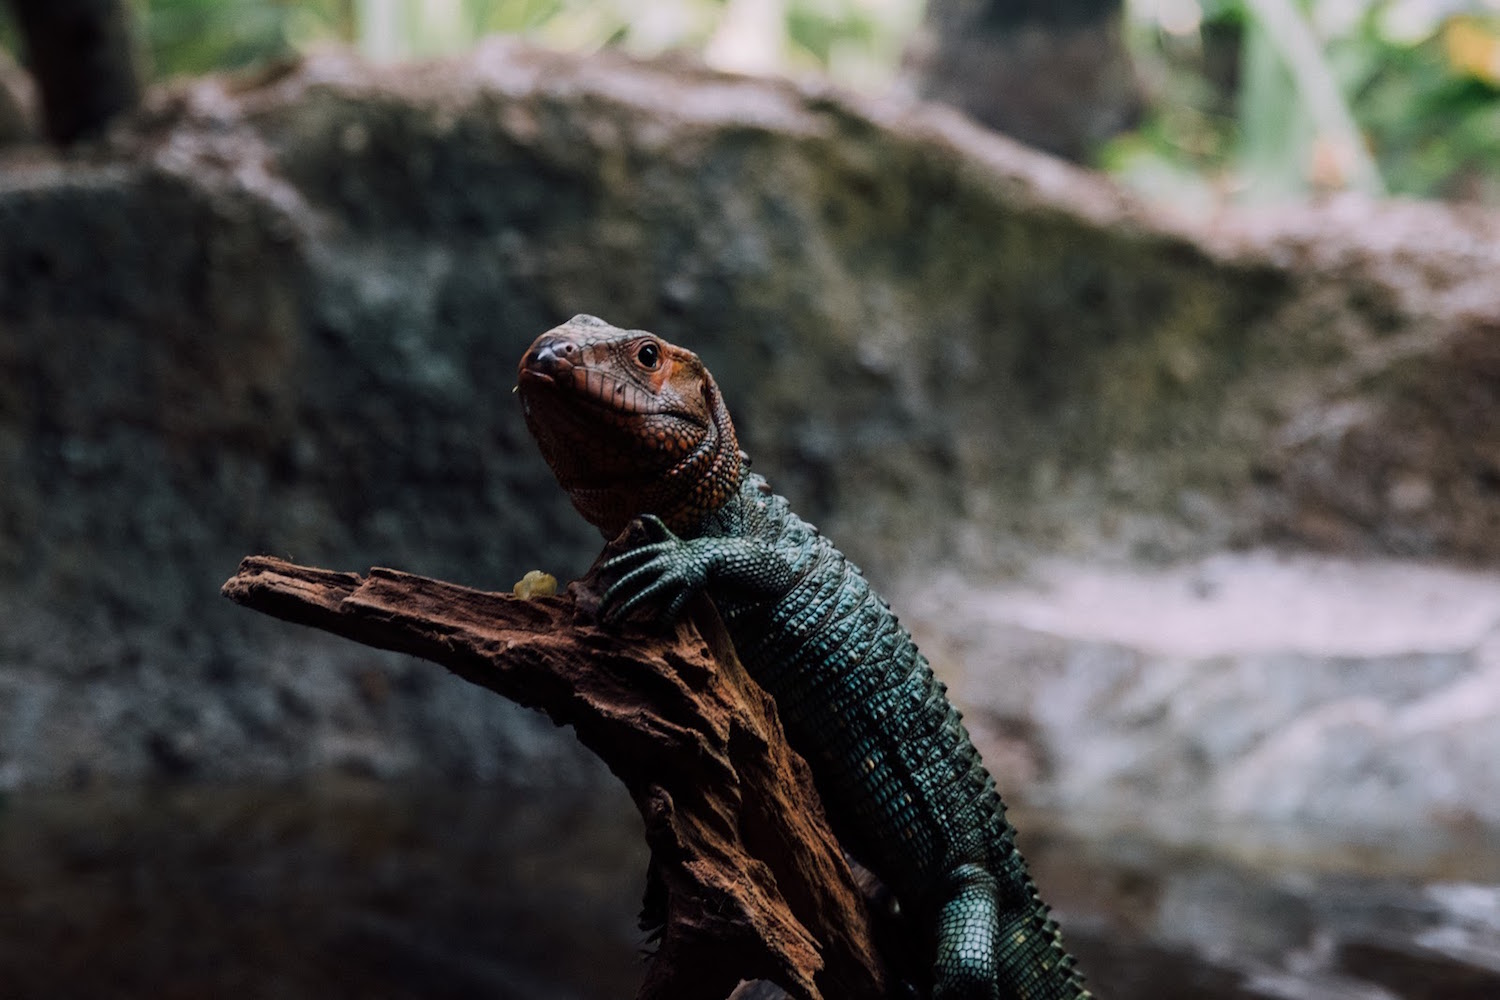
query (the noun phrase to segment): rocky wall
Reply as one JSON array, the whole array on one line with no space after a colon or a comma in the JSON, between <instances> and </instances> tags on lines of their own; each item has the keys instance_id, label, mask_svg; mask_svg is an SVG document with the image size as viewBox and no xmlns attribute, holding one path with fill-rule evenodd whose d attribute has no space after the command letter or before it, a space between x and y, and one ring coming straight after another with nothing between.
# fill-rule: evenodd
<instances>
[{"instance_id":1,"label":"rocky wall","mask_svg":"<svg viewBox=\"0 0 1500 1000\"><path fill-rule=\"evenodd\" d=\"M423 665L346 646L229 608L216 591L242 554L264 552L349 570L378 563L497 589L538 565L565 577L581 572L600 542L567 506L527 439L511 391L517 357L535 334L579 311L652 330L700 351L719 378L757 467L887 588L919 593L936 566L977 592L1057 558L1132 570L1263 548L1490 565L1500 551L1500 439L1496 435L1499 230L1493 217L1436 206L1337 201L1275 215L1188 221L936 108L604 55L580 59L494 42L464 60L377 70L335 53L256 78L193 80L162 90L105 141L62 157L23 145L0 159L0 770L0 788L173 776L262 780L324 770L589 781L601 774L544 724ZM1031 721L1035 752L1055 755L1088 714L1035 726L1042 701L1002 711ZM1068 803L1094 787L1055 773L1010 795ZM976 703L1016 665L997 639ZM1271 685L1297 674L1265 667ZM934 653L939 670L969 669Z\"/></svg>"}]
</instances>

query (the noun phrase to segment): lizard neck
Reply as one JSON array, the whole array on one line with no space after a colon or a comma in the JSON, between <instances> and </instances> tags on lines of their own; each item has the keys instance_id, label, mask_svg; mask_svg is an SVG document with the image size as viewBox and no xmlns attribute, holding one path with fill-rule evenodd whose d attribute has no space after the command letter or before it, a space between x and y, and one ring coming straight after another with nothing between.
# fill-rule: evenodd
<instances>
[{"instance_id":1,"label":"lizard neck","mask_svg":"<svg viewBox=\"0 0 1500 1000\"><path fill-rule=\"evenodd\" d=\"M579 486L567 490L575 507L608 538L614 538L636 517L648 513L658 516L675 533L689 537L701 534L707 521L736 499L748 470L748 459L740 452L733 424L715 389L710 400L713 415L708 430L696 448L674 466L647 479L599 487Z\"/></svg>"}]
</instances>

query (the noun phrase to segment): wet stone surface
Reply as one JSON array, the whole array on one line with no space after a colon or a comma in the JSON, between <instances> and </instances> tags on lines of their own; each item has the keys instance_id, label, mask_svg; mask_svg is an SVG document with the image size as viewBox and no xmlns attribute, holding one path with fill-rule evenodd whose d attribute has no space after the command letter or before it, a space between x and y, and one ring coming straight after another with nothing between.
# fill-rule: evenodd
<instances>
[{"instance_id":1,"label":"wet stone surface","mask_svg":"<svg viewBox=\"0 0 1500 1000\"><path fill-rule=\"evenodd\" d=\"M1024 580L998 586L949 576L894 601L966 716L977 743L1010 799L1065 812L1072 827L1113 815L1131 816L1172 841L1202 843L1199 828L1210 823L1229 833L1270 828L1302 830L1303 836L1392 845L1437 839L1468 829L1500 831L1500 606L1500 574L1489 568L1256 550L1224 553L1168 567L1122 569L1087 560L1038 562Z\"/></svg>"},{"instance_id":2,"label":"wet stone surface","mask_svg":"<svg viewBox=\"0 0 1500 1000\"><path fill-rule=\"evenodd\" d=\"M1493 846L1472 845L1460 851L1382 855L1368 851L1299 850L1294 844L1250 858L1233 859L1200 850L1170 847L1127 836L1088 841L1044 835L1030 851L1039 882L1069 927L1074 949L1104 996L1396 1000L1494 997L1500 992L1500 858Z\"/></svg>"},{"instance_id":3,"label":"wet stone surface","mask_svg":"<svg viewBox=\"0 0 1500 1000\"><path fill-rule=\"evenodd\" d=\"M622 793L605 801L517 794L493 788L458 791L341 784L309 789L187 790L10 797L0 816L0 994L8 998L218 997L541 998L576 1000L630 995L642 969L634 923L646 866L638 819Z\"/></svg>"},{"instance_id":4,"label":"wet stone surface","mask_svg":"<svg viewBox=\"0 0 1500 1000\"><path fill-rule=\"evenodd\" d=\"M0 809L0 977L6 997L467 997L584 1000L631 997L642 976L641 938L634 926L646 861L637 818L623 794L546 796L500 788L419 788L344 782L295 788L179 789L11 795ZM1039 882L1101 995L1114 998L1323 998L1464 1000L1500 996L1500 845L1473 843L1459 851L1380 853L1284 850L1233 859L1129 836L1088 838L1051 833L1047 816L1017 816Z\"/></svg>"}]
</instances>

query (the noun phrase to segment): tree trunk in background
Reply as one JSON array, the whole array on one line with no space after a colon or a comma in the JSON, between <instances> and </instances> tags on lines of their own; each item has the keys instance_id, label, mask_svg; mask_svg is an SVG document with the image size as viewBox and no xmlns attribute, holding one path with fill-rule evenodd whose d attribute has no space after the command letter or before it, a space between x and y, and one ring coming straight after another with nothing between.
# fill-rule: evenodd
<instances>
[{"instance_id":1,"label":"tree trunk in background","mask_svg":"<svg viewBox=\"0 0 1500 1000\"><path fill-rule=\"evenodd\" d=\"M952 104L980 122L1033 146L1076 161L1085 161L1096 145L1132 125L1140 113L1141 95L1122 36L1122 0L930 0L925 19L925 39L907 55L921 96Z\"/></svg>"},{"instance_id":2,"label":"tree trunk in background","mask_svg":"<svg viewBox=\"0 0 1500 1000\"><path fill-rule=\"evenodd\" d=\"M57 143L67 143L103 129L112 118L138 104L140 89L132 48L128 8L122 0L9 0L25 40L26 61L39 86L46 133Z\"/></svg>"},{"instance_id":3,"label":"tree trunk in background","mask_svg":"<svg viewBox=\"0 0 1500 1000\"><path fill-rule=\"evenodd\" d=\"M0 51L0 146L33 139L36 135L34 84L29 75L4 51Z\"/></svg>"}]
</instances>

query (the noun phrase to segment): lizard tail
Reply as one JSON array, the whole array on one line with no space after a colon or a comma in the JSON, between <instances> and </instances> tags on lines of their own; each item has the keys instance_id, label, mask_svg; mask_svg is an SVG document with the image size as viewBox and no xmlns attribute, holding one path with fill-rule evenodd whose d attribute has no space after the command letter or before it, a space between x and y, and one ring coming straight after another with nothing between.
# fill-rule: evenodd
<instances>
[{"instance_id":1,"label":"lizard tail","mask_svg":"<svg viewBox=\"0 0 1500 1000\"><path fill-rule=\"evenodd\" d=\"M1090 1000L1094 996L1085 986L1076 968L1076 960L1065 949L1058 924L1048 916L1049 910L1032 889L1031 906L1025 911L1013 914L1001 923L998 935L1000 948L997 958L1002 995L1027 1000Z\"/></svg>"}]
</instances>

